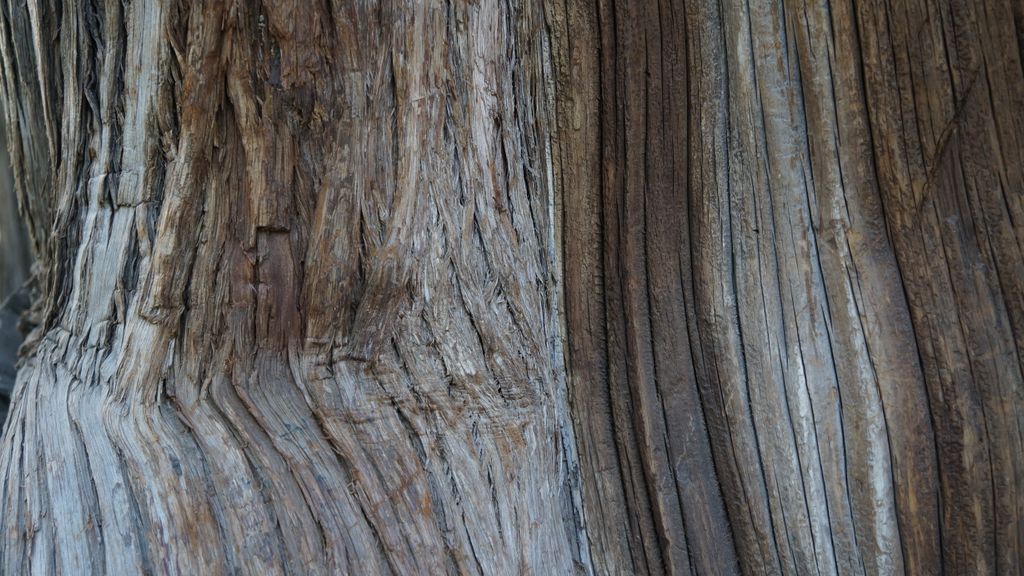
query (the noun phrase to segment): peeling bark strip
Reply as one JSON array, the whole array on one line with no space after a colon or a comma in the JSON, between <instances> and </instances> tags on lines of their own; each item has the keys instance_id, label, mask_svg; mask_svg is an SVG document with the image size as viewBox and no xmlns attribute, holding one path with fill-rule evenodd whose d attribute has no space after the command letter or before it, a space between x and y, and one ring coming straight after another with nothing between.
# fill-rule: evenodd
<instances>
[{"instance_id":1,"label":"peeling bark strip","mask_svg":"<svg viewBox=\"0 0 1024 576\"><path fill-rule=\"evenodd\" d=\"M645 2L565 0L548 4L558 94L555 158L562 205L570 399L578 442L588 532L597 573L892 574L1017 574L1024 571L1024 385L1021 373L1024 327L1024 94L1022 9L1020 2L864 1Z\"/></svg>"},{"instance_id":2,"label":"peeling bark strip","mask_svg":"<svg viewBox=\"0 0 1024 576\"><path fill-rule=\"evenodd\" d=\"M0 566L3 573L504 574L1015 574L1024 572L1024 8L1009 0L766 0L244 1L0 0L0 67L16 186L37 267L37 295L0 458Z\"/></svg>"},{"instance_id":3,"label":"peeling bark strip","mask_svg":"<svg viewBox=\"0 0 1024 576\"><path fill-rule=\"evenodd\" d=\"M356 574L483 573L568 574L587 563L572 493L568 416L557 391L565 385L553 346L559 341L544 160L543 12L537 2L208 2L69 0L3 3L4 86L36 256L45 268L44 321L18 375L17 398L2 455L2 573Z\"/></svg>"}]
</instances>

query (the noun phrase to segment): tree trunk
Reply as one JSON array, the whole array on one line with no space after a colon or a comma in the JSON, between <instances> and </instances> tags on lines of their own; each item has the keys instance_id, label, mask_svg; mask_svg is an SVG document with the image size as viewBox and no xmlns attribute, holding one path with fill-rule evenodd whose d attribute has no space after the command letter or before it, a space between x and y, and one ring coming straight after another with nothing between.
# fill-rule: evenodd
<instances>
[{"instance_id":1,"label":"tree trunk","mask_svg":"<svg viewBox=\"0 0 1024 576\"><path fill-rule=\"evenodd\" d=\"M41 107L39 163L53 168L52 197L25 182L32 214L52 215L53 225L34 227L38 258L47 265L38 329L24 359L3 453L3 573L49 572L170 573L570 573L584 554L571 474L572 454L555 298L550 194L543 152L545 119L540 5L504 4L241 2L113 2L7 3L5 75L18 118Z\"/></svg>"},{"instance_id":2,"label":"tree trunk","mask_svg":"<svg viewBox=\"0 0 1024 576\"><path fill-rule=\"evenodd\" d=\"M744 573L1016 574L1024 570L1024 466L1021 354L1024 331L1024 211L1024 85L1020 2L754 2L747 4L662 2L574 2L555 10L555 59L559 63L560 177L564 214L570 389L588 511L600 501L604 522L586 524L601 572L730 572L733 552Z\"/></svg>"},{"instance_id":3,"label":"tree trunk","mask_svg":"<svg viewBox=\"0 0 1024 576\"><path fill-rule=\"evenodd\" d=\"M0 459L0 562L3 573L504 574L1020 574L1024 566L1024 7L1009 0L759 0L746 3L669 0L241 1L1 0L0 49L12 164L36 266L36 295Z\"/></svg>"}]
</instances>

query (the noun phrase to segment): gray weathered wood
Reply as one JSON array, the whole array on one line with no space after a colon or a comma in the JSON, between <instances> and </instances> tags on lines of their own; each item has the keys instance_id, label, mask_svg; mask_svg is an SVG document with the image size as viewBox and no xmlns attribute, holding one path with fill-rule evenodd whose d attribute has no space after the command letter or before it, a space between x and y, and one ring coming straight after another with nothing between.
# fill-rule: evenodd
<instances>
[{"instance_id":1,"label":"gray weathered wood","mask_svg":"<svg viewBox=\"0 0 1024 576\"><path fill-rule=\"evenodd\" d=\"M4 75L13 118L29 117L13 139L15 151L53 169L51 198L23 174L29 212L51 220L31 227L45 290L39 328L25 355L0 465L2 481L3 573L398 573L571 573L587 562L574 474L559 343L549 183L544 158L543 13L538 2L433 3L85 1L4 3Z\"/></svg>"}]
</instances>

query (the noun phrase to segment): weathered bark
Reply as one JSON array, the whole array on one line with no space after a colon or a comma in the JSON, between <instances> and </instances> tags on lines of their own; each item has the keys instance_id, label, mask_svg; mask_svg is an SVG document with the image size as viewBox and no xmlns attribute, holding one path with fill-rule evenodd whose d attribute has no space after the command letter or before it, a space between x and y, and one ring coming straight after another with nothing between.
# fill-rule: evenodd
<instances>
[{"instance_id":1,"label":"weathered bark","mask_svg":"<svg viewBox=\"0 0 1024 576\"><path fill-rule=\"evenodd\" d=\"M571 573L586 553L573 497L571 450L555 303L551 209L544 153L543 16L539 3L141 2L5 2L5 79L14 123L26 116L13 150L46 169L25 171L23 182L37 258L46 266L39 329L25 356L2 456L2 572L217 573Z\"/></svg>"},{"instance_id":2,"label":"weathered bark","mask_svg":"<svg viewBox=\"0 0 1024 576\"><path fill-rule=\"evenodd\" d=\"M183 573L1012 574L1024 572L1024 68L1024 7L1010 0L762 0L747 3L669 0L362 1L4 0L0 40L12 162L37 269L33 323L0 456L0 559L4 573Z\"/></svg>"},{"instance_id":3,"label":"weathered bark","mask_svg":"<svg viewBox=\"0 0 1024 576\"><path fill-rule=\"evenodd\" d=\"M594 566L600 573L799 573L1016 574L1024 570L1024 385L1021 377L1024 209L1024 87L1021 3L920 1L594 2L567 0L550 8L558 79L558 184L564 203L566 302L570 392L582 470L588 533L595 543Z\"/></svg>"}]
</instances>

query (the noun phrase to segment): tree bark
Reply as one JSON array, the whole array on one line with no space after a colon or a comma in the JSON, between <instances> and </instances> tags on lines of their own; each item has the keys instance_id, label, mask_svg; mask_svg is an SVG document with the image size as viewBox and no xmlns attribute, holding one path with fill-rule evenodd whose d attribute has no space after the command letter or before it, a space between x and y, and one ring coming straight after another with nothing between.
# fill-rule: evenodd
<instances>
[{"instance_id":1,"label":"tree bark","mask_svg":"<svg viewBox=\"0 0 1024 576\"><path fill-rule=\"evenodd\" d=\"M555 299L551 211L544 155L543 15L537 2L498 3L119 2L6 3L5 74L15 122L23 116L42 121L22 129L13 149L52 170L52 183L22 182L30 213L54 224L32 228L39 260L46 267L39 328L25 356L3 452L3 573L87 572L130 573L571 573L585 552L573 486L571 446ZM45 182L50 171L29 172Z\"/></svg>"},{"instance_id":2,"label":"tree bark","mask_svg":"<svg viewBox=\"0 0 1024 576\"><path fill-rule=\"evenodd\" d=\"M549 8L558 81L557 187L562 193L569 381L595 569L602 573L799 573L1016 574L1024 570L1024 462L1021 351L1024 261L1021 257L1024 150L1024 76L1021 65L1024 32L1021 3L995 1L589 2L568 0Z\"/></svg>"},{"instance_id":3,"label":"tree bark","mask_svg":"<svg viewBox=\"0 0 1024 576\"><path fill-rule=\"evenodd\" d=\"M0 0L3 90L16 188L36 264L32 323L0 452L0 561L4 573L793 574L1014 574L1024 572L1024 7L1011 1L758 0L753 2L576 0L376 1Z\"/></svg>"}]
</instances>

